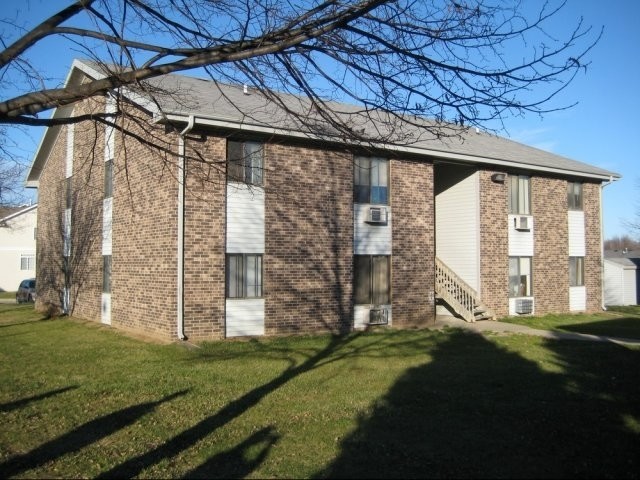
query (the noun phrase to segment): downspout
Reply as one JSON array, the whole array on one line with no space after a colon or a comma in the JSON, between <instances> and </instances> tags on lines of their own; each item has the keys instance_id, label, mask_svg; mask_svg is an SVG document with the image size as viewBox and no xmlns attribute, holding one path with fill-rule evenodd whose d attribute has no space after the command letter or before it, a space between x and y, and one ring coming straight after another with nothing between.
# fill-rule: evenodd
<instances>
[{"instance_id":1,"label":"downspout","mask_svg":"<svg viewBox=\"0 0 640 480\"><path fill-rule=\"evenodd\" d=\"M185 148L185 135L191 131L195 123L195 116L189 115L187 126L179 133L178 154L178 194L177 201L178 205L177 220L177 322L177 335L180 340L185 340L184 325L184 211L185 177L185 161L186 157Z\"/></svg>"},{"instance_id":2,"label":"downspout","mask_svg":"<svg viewBox=\"0 0 640 480\"><path fill-rule=\"evenodd\" d=\"M600 226L601 256L601 307L603 311L606 311L605 298L604 273L604 239L603 206L603 191L605 187L613 183L613 176L610 176L608 181L601 183L599 192L600 196Z\"/></svg>"}]
</instances>

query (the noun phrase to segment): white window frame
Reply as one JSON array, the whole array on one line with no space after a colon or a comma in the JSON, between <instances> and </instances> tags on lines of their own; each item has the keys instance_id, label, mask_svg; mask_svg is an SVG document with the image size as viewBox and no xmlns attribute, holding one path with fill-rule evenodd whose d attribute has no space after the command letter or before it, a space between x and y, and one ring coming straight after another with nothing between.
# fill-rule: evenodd
<instances>
[{"instance_id":1,"label":"white window frame","mask_svg":"<svg viewBox=\"0 0 640 480\"><path fill-rule=\"evenodd\" d=\"M584 198L583 193L584 191L582 182L568 182L568 210L582 211Z\"/></svg>"},{"instance_id":2,"label":"white window frame","mask_svg":"<svg viewBox=\"0 0 640 480\"><path fill-rule=\"evenodd\" d=\"M391 255L354 255L353 265L354 269L353 276L353 296L355 305L386 305L391 303L392 290L391 277ZM375 283L376 279L376 260L382 258L386 260L386 292L381 291L379 285L376 289ZM366 264L368 261L368 273L366 281L368 285L358 285L359 276L357 270L356 259L362 259ZM367 288L367 298L363 300L357 297L361 287Z\"/></svg>"},{"instance_id":3,"label":"white window frame","mask_svg":"<svg viewBox=\"0 0 640 480\"><path fill-rule=\"evenodd\" d=\"M20 265L20 270L23 271L30 271L35 270L35 254L21 254Z\"/></svg>"},{"instance_id":4,"label":"white window frame","mask_svg":"<svg viewBox=\"0 0 640 480\"><path fill-rule=\"evenodd\" d=\"M578 287L585 286L585 277L584 262L585 258L582 256L573 256L569 258L569 283L571 287Z\"/></svg>"},{"instance_id":5,"label":"white window frame","mask_svg":"<svg viewBox=\"0 0 640 480\"><path fill-rule=\"evenodd\" d=\"M524 215L531 215L531 179L529 176L521 175L510 175L508 187L509 193L509 211L511 214Z\"/></svg>"},{"instance_id":6,"label":"white window frame","mask_svg":"<svg viewBox=\"0 0 640 480\"><path fill-rule=\"evenodd\" d=\"M227 140L227 175L230 181L245 183L249 185L262 186L264 182L264 144L260 142ZM232 145L240 149L240 158L231 158L233 149Z\"/></svg>"},{"instance_id":7,"label":"white window frame","mask_svg":"<svg viewBox=\"0 0 640 480\"><path fill-rule=\"evenodd\" d=\"M509 256L509 288L508 290L510 298L529 297L533 295L533 261L532 257L524 256ZM515 267L516 273L512 274L513 267Z\"/></svg>"},{"instance_id":8,"label":"white window frame","mask_svg":"<svg viewBox=\"0 0 640 480\"><path fill-rule=\"evenodd\" d=\"M264 279L263 255L258 253L227 253L225 264L225 295L227 299L254 299L263 297ZM232 270L231 265L232 259L236 259L235 262L239 268L235 268L235 275L232 279ZM249 260L255 256L255 260L258 264L253 263L255 270L249 270L251 263Z\"/></svg>"},{"instance_id":9,"label":"white window frame","mask_svg":"<svg viewBox=\"0 0 640 480\"><path fill-rule=\"evenodd\" d=\"M390 171L388 158L374 157L354 156L354 191L353 195L354 203L388 205L390 204ZM384 192L384 198L379 197ZM366 196L362 194L366 192Z\"/></svg>"}]
</instances>

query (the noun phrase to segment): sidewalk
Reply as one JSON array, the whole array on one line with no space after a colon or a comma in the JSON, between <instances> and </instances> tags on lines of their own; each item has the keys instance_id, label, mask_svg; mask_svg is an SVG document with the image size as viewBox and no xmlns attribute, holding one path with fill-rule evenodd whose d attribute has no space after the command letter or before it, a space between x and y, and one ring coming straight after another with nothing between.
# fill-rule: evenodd
<instances>
[{"instance_id":1,"label":"sidewalk","mask_svg":"<svg viewBox=\"0 0 640 480\"><path fill-rule=\"evenodd\" d=\"M565 340L591 341L598 342L609 342L624 345L633 345L640 346L640 340L609 337L586 334L533 329L525 326L503 322L484 320L471 323L455 317L442 315L437 315L435 325L431 328L435 329L456 328L462 329L479 334L487 333L502 334L520 334L543 337L548 339Z\"/></svg>"}]
</instances>

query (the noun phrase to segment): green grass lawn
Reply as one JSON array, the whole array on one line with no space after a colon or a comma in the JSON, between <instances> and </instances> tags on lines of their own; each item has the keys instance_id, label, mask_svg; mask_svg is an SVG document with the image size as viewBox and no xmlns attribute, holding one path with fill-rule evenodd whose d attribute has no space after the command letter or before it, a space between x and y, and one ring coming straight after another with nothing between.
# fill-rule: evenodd
<instances>
[{"instance_id":1,"label":"green grass lawn","mask_svg":"<svg viewBox=\"0 0 640 480\"><path fill-rule=\"evenodd\" d=\"M16 296L16 292L15 291L11 292L7 291L4 291L0 292L0 299L11 299L15 300Z\"/></svg>"},{"instance_id":2,"label":"green grass lawn","mask_svg":"<svg viewBox=\"0 0 640 480\"><path fill-rule=\"evenodd\" d=\"M0 477L210 478L637 478L640 471L640 349L605 343L558 341L526 336L476 335L457 330L383 330L340 337L319 336L212 342L193 349L179 344L163 345L139 341L99 325L66 318L44 320L29 305L0 305Z\"/></svg>"},{"instance_id":3,"label":"green grass lawn","mask_svg":"<svg viewBox=\"0 0 640 480\"><path fill-rule=\"evenodd\" d=\"M640 339L640 317L633 312L638 312L638 309L628 309L623 307L618 311L609 311L605 313L589 315L585 314L575 315L548 315L536 317L508 317L499 320L501 321L525 325L537 329L553 330L630 339Z\"/></svg>"}]
</instances>

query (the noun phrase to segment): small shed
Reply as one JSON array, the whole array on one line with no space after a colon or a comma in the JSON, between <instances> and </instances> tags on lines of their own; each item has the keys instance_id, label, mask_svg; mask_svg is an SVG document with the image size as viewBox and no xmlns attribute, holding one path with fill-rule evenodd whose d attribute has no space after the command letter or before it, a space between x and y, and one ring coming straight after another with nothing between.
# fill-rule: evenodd
<instances>
[{"instance_id":1,"label":"small shed","mask_svg":"<svg viewBox=\"0 0 640 480\"><path fill-rule=\"evenodd\" d=\"M640 294L640 250L615 250L605 251L604 260L604 295L605 305L635 305L639 304Z\"/></svg>"}]
</instances>

